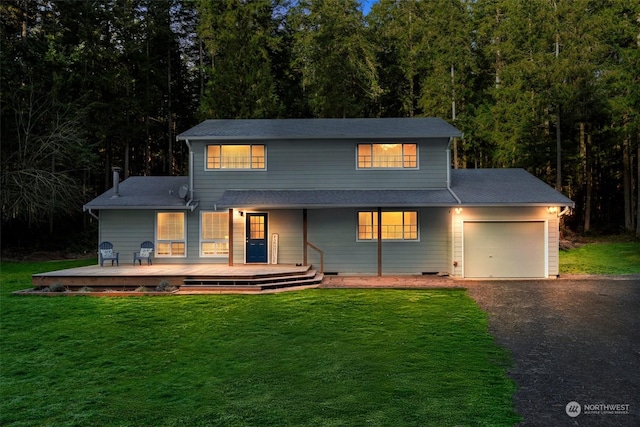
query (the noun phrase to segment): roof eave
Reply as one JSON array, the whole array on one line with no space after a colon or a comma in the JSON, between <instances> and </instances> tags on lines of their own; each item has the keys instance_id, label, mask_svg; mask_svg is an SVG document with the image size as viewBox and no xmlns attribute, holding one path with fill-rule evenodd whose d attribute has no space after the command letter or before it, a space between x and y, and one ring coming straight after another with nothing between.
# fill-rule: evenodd
<instances>
[{"instance_id":1,"label":"roof eave","mask_svg":"<svg viewBox=\"0 0 640 427\"><path fill-rule=\"evenodd\" d=\"M227 209L320 209L343 208L376 208L380 207L387 208L442 208L465 207L533 207L566 206L574 208L576 203L562 203L555 201L553 202L515 203L464 203L460 204L454 203L399 203L359 204L261 204L241 203L232 205L226 205L216 204L216 210Z\"/></svg>"},{"instance_id":2,"label":"roof eave","mask_svg":"<svg viewBox=\"0 0 640 427\"><path fill-rule=\"evenodd\" d=\"M83 205L83 211L96 210L194 210L197 204L194 205L183 205L179 206L165 205L143 206L124 206L102 205Z\"/></svg>"},{"instance_id":3,"label":"roof eave","mask_svg":"<svg viewBox=\"0 0 640 427\"><path fill-rule=\"evenodd\" d=\"M175 140L180 141L241 141L246 140L254 141L258 140L262 141L275 140L335 140L339 139L352 140L413 140L436 139L462 137L462 133L458 134L428 135L396 136L391 135L359 136L345 135L323 136L304 136L306 135L292 136L260 135L244 136L220 136L216 135L204 136L186 136L178 135Z\"/></svg>"},{"instance_id":4,"label":"roof eave","mask_svg":"<svg viewBox=\"0 0 640 427\"><path fill-rule=\"evenodd\" d=\"M410 208L429 207L448 208L459 205L448 203L449 204L444 203L424 204L420 203L400 204L396 203L388 204L383 203L381 204L283 204L279 205L267 204L239 204L231 206L217 204L216 206L218 210L223 209L327 209L350 208L358 209L373 208L371 209L380 207L385 208Z\"/></svg>"},{"instance_id":5,"label":"roof eave","mask_svg":"<svg viewBox=\"0 0 640 427\"><path fill-rule=\"evenodd\" d=\"M472 203L464 202L460 205L454 205L460 207L539 207L560 206L564 207L567 206L572 208L576 207L574 202L569 203L565 202L553 201L546 202L509 202L487 203L478 203L476 202Z\"/></svg>"}]
</instances>

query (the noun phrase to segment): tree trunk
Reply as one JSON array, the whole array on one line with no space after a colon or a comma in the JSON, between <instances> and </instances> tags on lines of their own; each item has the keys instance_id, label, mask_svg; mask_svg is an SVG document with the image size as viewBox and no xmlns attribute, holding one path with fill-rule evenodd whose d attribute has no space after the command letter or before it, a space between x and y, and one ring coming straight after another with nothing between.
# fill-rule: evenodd
<instances>
[{"instance_id":1,"label":"tree trunk","mask_svg":"<svg viewBox=\"0 0 640 427\"><path fill-rule=\"evenodd\" d=\"M556 115L556 187L555 185L557 191L562 191L562 166L561 162L562 154L561 138L560 115L560 108L558 105ZM584 123L580 123L580 130L581 134L580 136L582 142L584 139Z\"/></svg>"},{"instance_id":2,"label":"tree trunk","mask_svg":"<svg viewBox=\"0 0 640 427\"><path fill-rule=\"evenodd\" d=\"M636 235L640 238L640 133L639 136L639 141L636 158L637 162L637 167L636 165L637 173L637 178L636 182L637 192L636 207L637 211L636 226Z\"/></svg>"},{"instance_id":3,"label":"tree trunk","mask_svg":"<svg viewBox=\"0 0 640 427\"><path fill-rule=\"evenodd\" d=\"M585 233L586 232L590 231L591 206L592 202L592 183L591 168L589 158L589 146L591 143L591 134L585 139L585 123L581 121L580 126L579 142L584 181L585 188L584 221L583 228Z\"/></svg>"},{"instance_id":4,"label":"tree trunk","mask_svg":"<svg viewBox=\"0 0 640 427\"><path fill-rule=\"evenodd\" d=\"M130 159L130 143L128 139L125 143L124 164L123 179L127 179L129 177Z\"/></svg>"},{"instance_id":5,"label":"tree trunk","mask_svg":"<svg viewBox=\"0 0 640 427\"><path fill-rule=\"evenodd\" d=\"M52 189L51 195L52 199L51 210L50 208L49 217L49 235L52 236L54 231L54 226L55 204L55 191ZM52 154L51 163L51 169L52 175L55 174L55 153Z\"/></svg>"},{"instance_id":6,"label":"tree trunk","mask_svg":"<svg viewBox=\"0 0 640 427\"><path fill-rule=\"evenodd\" d=\"M408 52L409 58L409 69L408 73L409 93L409 117L414 117L415 94L414 81L415 77L414 66L413 39L412 14L412 10L410 7L409 12L409 48Z\"/></svg>"},{"instance_id":7,"label":"tree trunk","mask_svg":"<svg viewBox=\"0 0 640 427\"><path fill-rule=\"evenodd\" d=\"M168 156L169 168L168 175L174 175L173 143L172 130L173 127L172 122L172 105L171 100L172 96L171 85L172 80L171 59L171 50L169 47L167 57L167 94L168 98L167 109L167 121L168 143Z\"/></svg>"},{"instance_id":8,"label":"tree trunk","mask_svg":"<svg viewBox=\"0 0 640 427\"><path fill-rule=\"evenodd\" d=\"M630 143L631 143L629 134L624 136L622 148L623 154L623 188L624 206L625 228L627 230L633 230L633 198L631 182L631 178L632 170L630 150L631 150Z\"/></svg>"},{"instance_id":9,"label":"tree trunk","mask_svg":"<svg viewBox=\"0 0 640 427\"><path fill-rule=\"evenodd\" d=\"M590 231L590 224L592 205L593 181L592 173L592 169L590 155L590 149L592 141L591 138L592 138L590 133L587 137L587 141L586 152L587 155L585 165L586 163L586 177L585 175L586 183L585 222L585 226L584 231L586 232Z\"/></svg>"}]
</instances>

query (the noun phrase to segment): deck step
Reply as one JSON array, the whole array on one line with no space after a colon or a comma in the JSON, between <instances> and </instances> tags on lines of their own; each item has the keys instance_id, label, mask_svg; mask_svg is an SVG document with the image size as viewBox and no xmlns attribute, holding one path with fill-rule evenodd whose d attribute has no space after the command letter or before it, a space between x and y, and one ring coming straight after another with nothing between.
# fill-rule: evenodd
<instances>
[{"instance_id":1,"label":"deck step","mask_svg":"<svg viewBox=\"0 0 640 427\"><path fill-rule=\"evenodd\" d=\"M295 273L283 275L264 275L248 277L210 276L212 277L188 277L183 280L183 285L229 285L233 286L248 285L258 285L276 283L294 282L305 279L313 279L317 274L317 270L309 270L301 274L299 273Z\"/></svg>"},{"instance_id":2,"label":"deck step","mask_svg":"<svg viewBox=\"0 0 640 427\"><path fill-rule=\"evenodd\" d=\"M189 278L184 280L184 284L180 286L179 293L226 293L230 292L239 293L256 293L264 291L288 288L295 288L316 285L322 283L323 275L314 270L310 270L304 274L293 276L274 276L266 280L247 279L231 281L219 278Z\"/></svg>"}]
</instances>

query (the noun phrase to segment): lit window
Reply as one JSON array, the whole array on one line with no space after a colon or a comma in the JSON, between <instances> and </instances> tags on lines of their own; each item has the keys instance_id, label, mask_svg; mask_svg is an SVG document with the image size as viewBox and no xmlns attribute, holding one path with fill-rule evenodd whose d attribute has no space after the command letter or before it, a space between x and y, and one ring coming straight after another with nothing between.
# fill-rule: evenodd
<instances>
[{"instance_id":1,"label":"lit window","mask_svg":"<svg viewBox=\"0 0 640 427\"><path fill-rule=\"evenodd\" d=\"M201 256L228 256L229 252L229 232L228 213L212 212L201 212Z\"/></svg>"},{"instance_id":2,"label":"lit window","mask_svg":"<svg viewBox=\"0 0 640 427\"><path fill-rule=\"evenodd\" d=\"M381 236L382 240L418 240L418 216L416 211L396 211L394 212L382 212ZM358 212L358 240L378 240L378 213L371 211Z\"/></svg>"},{"instance_id":3,"label":"lit window","mask_svg":"<svg viewBox=\"0 0 640 427\"><path fill-rule=\"evenodd\" d=\"M358 144L357 149L357 164L359 169L380 168L407 168L416 169L418 164L417 157L417 144Z\"/></svg>"},{"instance_id":4,"label":"lit window","mask_svg":"<svg viewBox=\"0 0 640 427\"><path fill-rule=\"evenodd\" d=\"M185 214L182 212L158 212L157 217L156 229L157 237L157 249L156 254L160 257L164 256L169 257L174 256L183 258L186 254L185 229Z\"/></svg>"},{"instance_id":5,"label":"lit window","mask_svg":"<svg viewBox=\"0 0 640 427\"><path fill-rule=\"evenodd\" d=\"M206 149L207 163L207 169L265 169L266 164L265 159L265 145L208 145Z\"/></svg>"}]
</instances>

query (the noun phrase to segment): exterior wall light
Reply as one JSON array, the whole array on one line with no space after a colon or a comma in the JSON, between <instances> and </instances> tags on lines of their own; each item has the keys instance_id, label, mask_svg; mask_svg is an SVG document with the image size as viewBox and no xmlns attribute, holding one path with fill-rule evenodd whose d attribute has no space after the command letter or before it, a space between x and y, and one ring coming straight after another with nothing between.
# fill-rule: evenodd
<instances>
[{"instance_id":1,"label":"exterior wall light","mask_svg":"<svg viewBox=\"0 0 640 427\"><path fill-rule=\"evenodd\" d=\"M547 208L549 213L552 214L557 213L558 211L558 207L554 206L551 206Z\"/></svg>"},{"instance_id":2,"label":"exterior wall light","mask_svg":"<svg viewBox=\"0 0 640 427\"><path fill-rule=\"evenodd\" d=\"M455 209L455 213L459 215L460 213L461 215L462 209L461 207L460 207L456 207Z\"/></svg>"}]
</instances>

